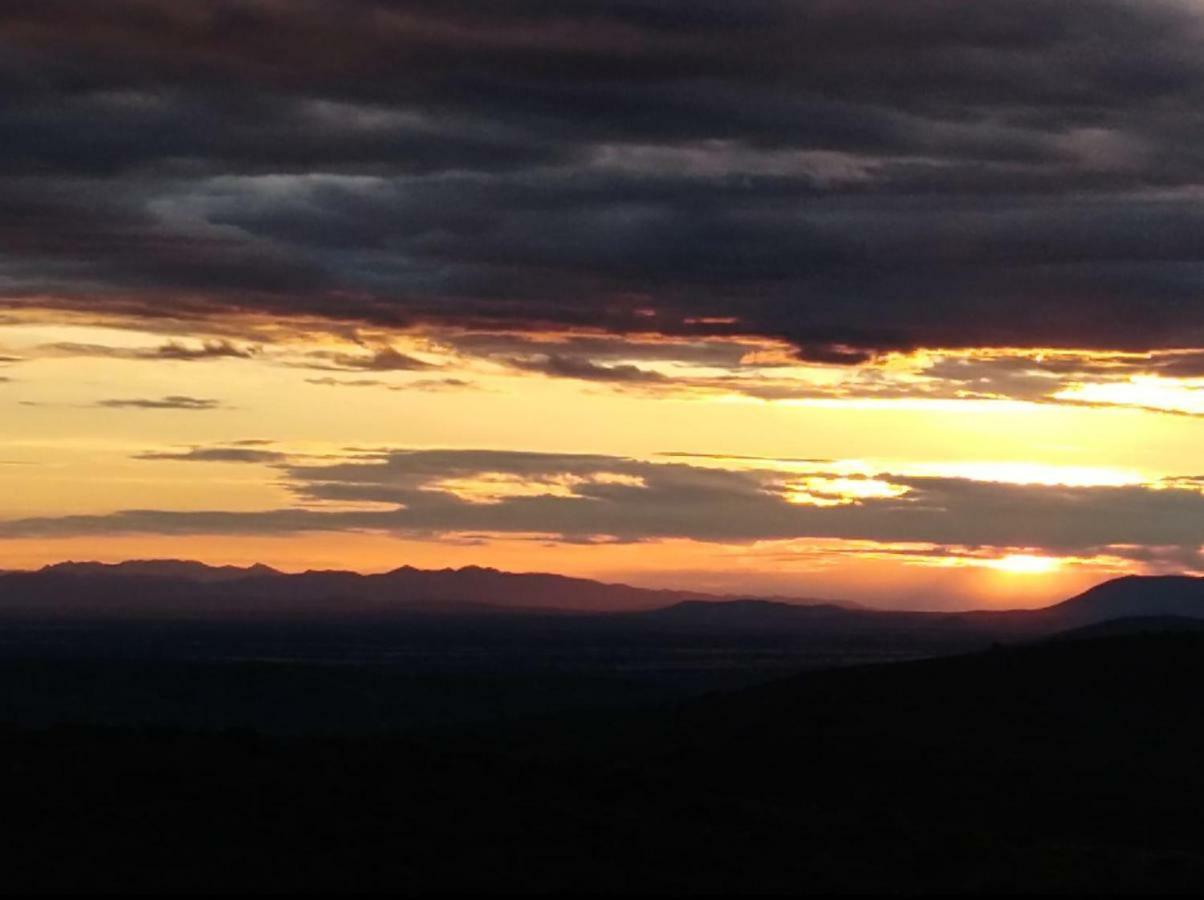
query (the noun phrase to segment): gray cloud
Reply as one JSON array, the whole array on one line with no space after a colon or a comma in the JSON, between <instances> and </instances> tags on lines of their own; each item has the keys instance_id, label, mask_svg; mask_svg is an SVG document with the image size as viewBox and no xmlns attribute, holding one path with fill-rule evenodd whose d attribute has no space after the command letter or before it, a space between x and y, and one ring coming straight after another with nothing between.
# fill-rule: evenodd
<instances>
[{"instance_id":1,"label":"gray cloud","mask_svg":"<svg viewBox=\"0 0 1204 900\"><path fill-rule=\"evenodd\" d=\"M226 340L203 341L199 346L191 346L175 341L170 341L156 348L130 348L67 342L44 345L38 349L41 353L62 356L76 356L139 360L159 360L198 361L229 358L248 359L256 355L256 348L240 347Z\"/></svg>"},{"instance_id":2,"label":"gray cloud","mask_svg":"<svg viewBox=\"0 0 1204 900\"><path fill-rule=\"evenodd\" d=\"M113 409L176 410L204 411L220 408L222 404L219 400L208 398L198 398L181 395L171 395L158 398L116 398L100 400L95 405L99 407Z\"/></svg>"},{"instance_id":3,"label":"gray cloud","mask_svg":"<svg viewBox=\"0 0 1204 900\"><path fill-rule=\"evenodd\" d=\"M434 392L465 389L473 387L474 383L468 380L456 378L422 378L400 383L387 382L375 379L340 379L325 377L306 379L307 383L319 386L338 387L381 388L392 391L430 391Z\"/></svg>"},{"instance_id":4,"label":"gray cloud","mask_svg":"<svg viewBox=\"0 0 1204 900\"><path fill-rule=\"evenodd\" d=\"M659 372L643 369L631 364L603 365L583 358L553 354L544 354L525 359L512 359L508 361L512 367L525 371L537 372L556 377L613 383L656 384L666 383L670 380Z\"/></svg>"},{"instance_id":5,"label":"gray cloud","mask_svg":"<svg viewBox=\"0 0 1204 900\"><path fill-rule=\"evenodd\" d=\"M375 530L422 536L466 533L552 534L569 541L687 539L721 542L816 538L915 543L972 548L1034 548L1061 554L1107 553L1141 561L1183 559L1197 566L1204 539L1204 495L1195 481L1171 482L1154 487L1075 487L1005 484L944 477L879 476L906 492L894 497L865 497L837 505L806 505L787 499L809 477L823 478L823 472L785 472L769 462L762 468L734 470L672 462L656 463L601 455L452 450L390 451L328 464L283 465L280 469L294 493L309 506L265 512L177 512L138 510L109 515L30 519L0 523L0 537L134 532L279 534L319 530ZM806 489L823 501L839 499L840 486L820 483ZM373 503L369 510L323 509L324 504ZM483 486L486 494L463 495L465 480Z\"/></svg>"},{"instance_id":6,"label":"gray cloud","mask_svg":"<svg viewBox=\"0 0 1204 900\"><path fill-rule=\"evenodd\" d=\"M439 332L435 336L438 341L463 354L502 361L515 358L531 358L551 355L586 360L605 365L620 361L639 360L643 362L681 362L699 366L738 369L749 352L764 349L761 345L729 341L704 340L642 341L607 336L566 334L558 335L534 335L515 333L477 331L461 333Z\"/></svg>"},{"instance_id":7,"label":"gray cloud","mask_svg":"<svg viewBox=\"0 0 1204 900\"><path fill-rule=\"evenodd\" d=\"M4 4L0 28L0 298L156 317L236 310L404 325L429 322L514 331L583 328L615 334L657 333L699 338L748 333L788 340L808 360L855 364L890 349L1015 345L1138 349L1204 346L1204 216L1199 203L1204 132L1204 13L1187 0L1018 0L984 5L944 0L790 2L786 0L585 0L538 3L208 0L113 0L102 5L45 0Z\"/></svg>"},{"instance_id":8,"label":"gray cloud","mask_svg":"<svg viewBox=\"0 0 1204 900\"><path fill-rule=\"evenodd\" d=\"M435 368L435 366L410 355L402 353L391 347L380 347L367 354L360 354L320 351L309 354L310 360L302 364L306 368L323 370L381 372L404 371L421 371Z\"/></svg>"},{"instance_id":9,"label":"gray cloud","mask_svg":"<svg viewBox=\"0 0 1204 900\"><path fill-rule=\"evenodd\" d=\"M228 447L196 447L179 451L150 451L137 454L132 458L148 461L217 462L244 463L281 463L288 459L288 455L278 451L262 449L252 446L230 446Z\"/></svg>"},{"instance_id":10,"label":"gray cloud","mask_svg":"<svg viewBox=\"0 0 1204 900\"><path fill-rule=\"evenodd\" d=\"M252 348L238 347L227 341L208 341L197 347L191 347L172 341L154 350L154 358L187 361L194 361L219 358L250 358L254 356L256 351Z\"/></svg>"}]
</instances>

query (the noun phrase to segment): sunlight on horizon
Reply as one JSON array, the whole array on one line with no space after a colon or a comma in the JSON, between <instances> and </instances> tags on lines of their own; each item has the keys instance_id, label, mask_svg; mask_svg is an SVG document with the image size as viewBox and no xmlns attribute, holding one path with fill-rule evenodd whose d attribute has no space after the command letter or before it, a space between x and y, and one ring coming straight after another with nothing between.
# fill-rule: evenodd
<instances>
[{"instance_id":1,"label":"sunlight on horizon","mask_svg":"<svg viewBox=\"0 0 1204 900\"><path fill-rule=\"evenodd\" d=\"M983 565L1009 574L1020 575L1043 575L1058 571L1064 565L1060 559L1031 554L1013 554L997 559L983 561Z\"/></svg>"},{"instance_id":2,"label":"sunlight on horizon","mask_svg":"<svg viewBox=\"0 0 1204 900\"><path fill-rule=\"evenodd\" d=\"M377 327L340 331L304 320L219 318L193 323L87 322L30 309L0 325L0 381L12 428L0 448L0 545L0 569L64 559L170 546L171 555L246 559L260 546L264 562L283 566L385 570L408 562L429 567L472 564L701 588L727 579L705 558L745 554L750 566L731 584L792 595L848 596L886 605L1001 604L1055 599L1061 584L1156 569L1126 525L1114 540L1067 548L1064 560L1031 537L1047 523L1023 519L1025 505L1060 498L1103 504L1194 495L1199 423L1192 418L1117 406L904 396L727 403L683 394L666 381L720 371L687 358L732 358L744 385L792 370L818 389L835 390L915 370L916 360L826 367L769 353L746 379L742 356L753 343L663 338L615 342L598 333L523 335ZM450 523L374 535L372 517L404 507L410 489L445 512L467 505L494 530ZM802 539L834 538L832 549L788 562L748 554L744 540L787 541L796 515ZM272 531L297 511L346 515L346 530L316 535ZM972 508L1011 496L1016 520L996 538ZM428 472L393 472L388 454L439 451L442 461ZM121 532L128 509L162 516L167 534ZM264 513L265 534L222 535L243 514ZM987 533L973 542L935 524L942 515ZM521 509L543 510L520 523L544 538L518 538L506 517ZM558 359L583 347L611 355L577 368ZM923 552L898 552L900 540L935 535ZM998 585L955 573L975 569L1005 576ZM1010 355L993 350L980 355L985 365ZM736 513L755 498L761 513ZM197 408L171 408L173 395ZM632 533L610 536L615 520ZM1147 386L1179 390L1167 378Z\"/></svg>"}]
</instances>

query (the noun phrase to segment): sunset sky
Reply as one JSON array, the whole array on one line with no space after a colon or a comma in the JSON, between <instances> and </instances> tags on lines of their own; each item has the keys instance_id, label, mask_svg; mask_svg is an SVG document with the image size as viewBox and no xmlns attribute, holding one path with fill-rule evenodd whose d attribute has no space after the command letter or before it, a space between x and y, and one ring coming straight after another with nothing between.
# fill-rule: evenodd
<instances>
[{"instance_id":1,"label":"sunset sky","mask_svg":"<svg viewBox=\"0 0 1204 900\"><path fill-rule=\"evenodd\" d=\"M1204 571L1204 2L1159 0L948 2L944 0L561 0L557 2L17 0L0 9L0 568L27 568L65 559L185 558L296 569L482 565L723 592L843 598L880 606L938 609L1044 605L1115 574Z\"/></svg>"}]
</instances>

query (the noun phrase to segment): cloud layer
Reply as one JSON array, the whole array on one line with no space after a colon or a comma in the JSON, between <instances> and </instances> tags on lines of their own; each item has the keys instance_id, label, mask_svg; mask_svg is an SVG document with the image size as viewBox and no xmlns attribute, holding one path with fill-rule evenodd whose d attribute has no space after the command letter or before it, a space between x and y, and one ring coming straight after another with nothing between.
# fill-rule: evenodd
<instances>
[{"instance_id":1,"label":"cloud layer","mask_svg":"<svg viewBox=\"0 0 1204 900\"><path fill-rule=\"evenodd\" d=\"M570 327L683 335L752 334L787 340L806 359L854 363L891 348L1005 346L1131 349L1204 346L1204 212L1199 204L1204 130L1204 21L1199 4L1166 0L1022 0L984 5L938 0L746 0L404 3L240 0L112 0L103 4L7 2L0 14L0 291L6 301L155 316L254 310L404 324L424 321L533 330ZM639 382L647 375L623 366L588 369L552 354L526 366L587 379ZM416 368L410 361L382 359L368 369Z\"/></svg>"},{"instance_id":2,"label":"cloud layer","mask_svg":"<svg viewBox=\"0 0 1204 900\"><path fill-rule=\"evenodd\" d=\"M172 534L285 534L312 531L367 530L422 537L472 533L551 536L562 541L641 541L680 538L715 543L824 539L1000 551L1022 549L1075 557L1104 555L1148 563L1204 569L1204 482L1190 477L1153 485L1083 486L1002 483L965 478L909 475L837 476L817 461L789 469L752 461L733 468L596 455L474 450L411 450L361 451L340 462L313 463L245 445L142 454L141 459L179 462L274 463L299 502L295 507L254 512L135 510L100 516L69 516L0 522L0 538L131 533Z\"/></svg>"}]
</instances>

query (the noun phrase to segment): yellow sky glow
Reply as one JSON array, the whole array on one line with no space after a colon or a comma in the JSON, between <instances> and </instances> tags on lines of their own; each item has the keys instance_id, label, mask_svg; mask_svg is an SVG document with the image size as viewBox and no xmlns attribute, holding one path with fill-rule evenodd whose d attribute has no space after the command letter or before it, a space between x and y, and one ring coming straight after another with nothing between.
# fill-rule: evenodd
<instances>
[{"instance_id":1,"label":"yellow sky glow","mask_svg":"<svg viewBox=\"0 0 1204 900\"><path fill-rule=\"evenodd\" d=\"M0 322L0 383L0 520L106 514L128 509L262 511L298 505L282 464L333 465L350 453L393 448L441 448L589 454L705 468L799 473L776 488L788 503L835 509L880 501L907 501L911 491L899 478L942 478L1055 488L1136 487L1198 474L1204 383L1129 374L1107 383L1068 383L1053 396L1067 403L918 396L765 399L720 392L660 390L655 379L630 383L560 377L514 368L501 357L473 357L452 348L449 337L426 332L325 333L311 323L227 322L198 327L160 323L155 331L114 321L97 326L63 314L25 312ZM1142 571L1141 562L1076 558L1032 547L903 555L848 541L784 560L748 546L662 541L603 546L497 536L473 542L442 534L419 540L360 533L229 538L218 535L110 535L0 539L0 568L39 565L69 556L107 558L169 554L245 563L260 560L289 568L334 567L380 570L400 565L491 565L520 570L557 570L661 585L714 586L734 581L781 593L816 593L932 607L921 594L951 602L1025 603L1118 571ZM639 489L639 477L602 469L590 475L521 476L484 472L442 478L425 487L475 503L496 504L519 497L577 497L582 484ZM740 376L793 379L826 388L856 381L848 367L791 366L782 346L745 341L734 356L755 369ZM669 341L648 339L598 364L713 378L718 368L667 359ZM170 459L191 450L254 441L278 455L240 463ZM890 377L912 378L944 350L872 363ZM384 346L430 367L394 370L372 361ZM200 360L177 357L225 340L237 353ZM199 410L136 404L168 397L193 398L210 406ZM1001 588L992 578L1006 577L1024 587Z\"/></svg>"}]
</instances>

